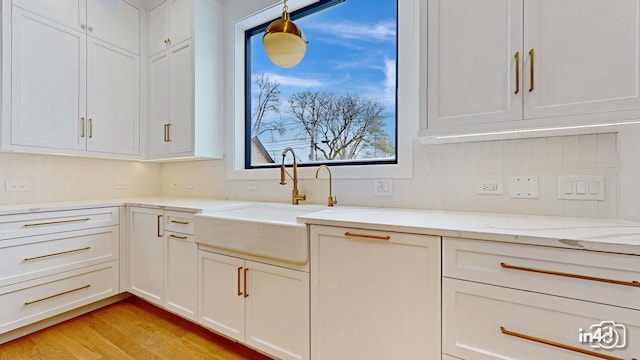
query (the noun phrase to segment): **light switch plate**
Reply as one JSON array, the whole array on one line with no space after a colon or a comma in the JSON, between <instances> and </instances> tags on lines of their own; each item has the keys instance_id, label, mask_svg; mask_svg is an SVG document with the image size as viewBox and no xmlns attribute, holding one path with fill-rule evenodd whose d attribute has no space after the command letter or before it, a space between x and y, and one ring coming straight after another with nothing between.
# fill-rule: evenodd
<instances>
[{"instance_id":1,"label":"light switch plate","mask_svg":"<svg viewBox=\"0 0 640 360\"><path fill-rule=\"evenodd\" d=\"M514 176L510 178L510 198L531 199L538 199L538 176Z\"/></svg>"},{"instance_id":2,"label":"light switch plate","mask_svg":"<svg viewBox=\"0 0 640 360\"><path fill-rule=\"evenodd\" d=\"M386 179L374 179L373 186L373 195L376 196L392 196L393 192L393 180L389 178L384 178Z\"/></svg>"},{"instance_id":3,"label":"light switch plate","mask_svg":"<svg viewBox=\"0 0 640 360\"><path fill-rule=\"evenodd\" d=\"M585 200L600 201L605 200L605 179L603 175L580 175L578 176L558 176L558 199L565 200Z\"/></svg>"}]
</instances>

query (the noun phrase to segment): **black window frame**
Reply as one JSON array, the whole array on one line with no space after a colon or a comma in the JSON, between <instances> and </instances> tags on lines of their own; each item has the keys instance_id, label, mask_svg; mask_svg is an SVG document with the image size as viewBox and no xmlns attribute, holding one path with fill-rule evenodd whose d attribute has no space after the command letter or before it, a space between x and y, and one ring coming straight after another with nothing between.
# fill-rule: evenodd
<instances>
[{"instance_id":1,"label":"black window frame","mask_svg":"<svg viewBox=\"0 0 640 360\"><path fill-rule=\"evenodd\" d=\"M244 95L245 99L244 114L244 170L258 169L279 168L281 164L262 164L258 166L252 165L251 152L252 137L251 136L252 121L251 116L251 58L251 37L264 32L270 23L277 19L273 19L269 21L249 29L245 30L244 45ZM321 165L342 166L385 165L397 165L399 157L398 148L398 61L399 54L398 45L398 30L396 30L396 64L395 99L395 132L393 135L395 143L395 159L381 160L327 161L322 162L318 161L310 163L300 162L296 164L300 167L312 167ZM348 0L318 0L318 2L309 5L288 14L292 21L315 13ZM395 0L396 6L396 27L398 24L398 0Z\"/></svg>"}]
</instances>

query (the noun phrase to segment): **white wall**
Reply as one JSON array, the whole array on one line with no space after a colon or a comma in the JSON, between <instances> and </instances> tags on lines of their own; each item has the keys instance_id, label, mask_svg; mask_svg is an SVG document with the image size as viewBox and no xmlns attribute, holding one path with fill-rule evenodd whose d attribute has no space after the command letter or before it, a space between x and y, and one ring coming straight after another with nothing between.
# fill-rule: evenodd
<instances>
[{"instance_id":1,"label":"white wall","mask_svg":"<svg viewBox=\"0 0 640 360\"><path fill-rule=\"evenodd\" d=\"M145 196L156 196L161 192L160 179L161 168L160 164L143 163L131 161L108 160L48 155L37 155L18 153L0 153L0 204L87 200ZM31 188L28 192L5 192L5 181L16 182L27 182ZM119 180L128 182L129 190L118 190L114 187Z\"/></svg>"}]
</instances>

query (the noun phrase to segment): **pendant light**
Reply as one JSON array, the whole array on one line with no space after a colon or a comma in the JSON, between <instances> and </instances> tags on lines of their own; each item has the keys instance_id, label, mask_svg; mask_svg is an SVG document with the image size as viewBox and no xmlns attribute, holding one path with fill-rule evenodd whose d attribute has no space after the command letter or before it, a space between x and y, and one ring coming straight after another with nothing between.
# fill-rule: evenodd
<instances>
[{"instance_id":1,"label":"pendant light","mask_svg":"<svg viewBox=\"0 0 640 360\"><path fill-rule=\"evenodd\" d=\"M279 67L288 68L295 66L303 59L306 51L307 43L303 36L301 31L297 25L290 21L286 0L284 0L283 12L281 18L272 22L265 31L263 38L263 46L270 60Z\"/></svg>"}]
</instances>

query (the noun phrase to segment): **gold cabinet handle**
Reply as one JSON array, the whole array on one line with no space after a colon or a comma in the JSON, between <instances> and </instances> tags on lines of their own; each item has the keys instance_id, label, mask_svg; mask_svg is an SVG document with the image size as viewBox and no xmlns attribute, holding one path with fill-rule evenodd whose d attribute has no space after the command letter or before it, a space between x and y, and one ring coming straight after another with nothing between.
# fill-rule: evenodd
<instances>
[{"instance_id":1,"label":"gold cabinet handle","mask_svg":"<svg viewBox=\"0 0 640 360\"><path fill-rule=\"evenodd\" d=\"M346 232L345 233L344 235L347 237L356 237L369 239L384 240L389 240L392 238L389 236L383 236L369 235L356 233Z\"/></svg>"},{"instance_id":2,"label":"gold cabinet handle","mask_svg":"<svg viewBox=\"0 0 640 360\"><path fill-rule=\"evenodd\" d=\"M171 125L170 123L166 125L167 127L167 140L165 141L170 142L172 141L171 136Z\"/></svg>"},{"instance_id":3,"label":"gold cabinet handle","mask_svg":"<svg viewBox=\"0 0 640 360\"><path fill-rule=\"evenodd\" d=\"M610 356L605 354L599 353L576 347L571 346L556 342L523 334L515 332L508 330L501 326L500 329L503 334L527 340L544 344L555 347L561 348L567 350L584 354L603 359L610 360L626 360L621 358Z\"/></svg>"},{"instance_id":4,"label":"gold cabinet handle","mask_svg":"<svg viewBox=\"0 0 640 360\"><path fill-rule=\"evenodd\" d=\"M519 51L515 53L515 65L516 83L515 94L518 94L520 90L520 53Z\"/></svg>"},{"instance_id":5,"label":"gold cabinet handle","mask_svg":"<svg viewBox=\"0 0 640 360\"><path fill-rule=\"evenodd\" d=\"M89 133L88 137L91 138L93 137L93 122L92 118L90 118L88 119L89 127Z\"/></svg>"},{"instance_id":6,"label":"gold cabinet handle","mask_svg":"<svg viewBox=\"0 0 640 360\"><path fill-rule=\"evenodd\" d=\"M238 296L242 296L243 295L243 291L241 289L241 272L243 268L244 267L238 267L237 270L237 294Z\"/></svg>"},{"instance_id":7,"label":"gold cabinet handle","mask_svg":"<svg viewBox=\"0 0 640 360\"><path fill-rule=\"evenodd\" d=\"M73 223L78 222L85 222L90 220L90 218L82 218L80 219L61 220L59 221L45 222L37 223L25 224L24 227L36 227L41 226L56 225Z\"/></svg>"},{"instance_id":8,"label":"gold cabinet handle","mask_svg":"<svg viewBox=\"0 0 640 360\"><path fill-rule=\"evenodd\" d=\"M54 253L50 254L33 257L25 258L24 259L25 262L30 261L51 257L79 252L89 250L92 248L90 247L84 247L82 248Z\"/></svg>"},{"instance_id":9,"label":"gold cabinet handle","mask_svg":"<svg viewBox=\"0 0 640 360\"><path fill-rule=\"evenodd\" d=\"M190 223L187 221L180 221L176 220L172 220L169 222L176 224L184 225L188 225Z\"/></svg>"},{"instance_id":10,"label":"gold cabinet handle","mask_svg":"<svg viewBox=\"0 0 640 360\"><path fill-rule=\"evenodd\" d=\"M533 48L529 51L530 61L530 83L529 92L532 92L534 89L534 78L535 80L534 71L534 50Z\"/></svg>"},{"instance_id":11,"label":"gold cabinet handle","mask_svg":"<svg viewBox=\"0 0 640 360\"><path fill-rule=\"evenodd\" d=\"M94 31L94 27L93 26L89 26L87 27L89 31L89 32L93 32Z\"/></svg>"},{"instance_id":12,"label":"gold cabinet handle","mask_svg":"<svg viewBox=\"0 0 640 360\"><path fill-rule=\"evenodd\" d=\"M244 298L250 297L249 296L247 289L247 274L249 270L250 269L246 268L244 270Z\"/></svg>"},{"instance_id":13,"label":"gold cabinet handle","mask_svg":"<svg viewBox=\"0 0 640 360\"><path fill-rule=\"evenodd\" d=\"M47 300L64 295L78 291L89 288L90 286L89 284L84 286L70 290L66 291L53 295L42 298L37 300L23 302L25 306L30 305Z\"/></svg>"},{"instance_id":14,"label":"gold cabinet handle","mask_svg":"<svg viewBox=\"0 0 640 360\"><path fill-rule=\"evenodd\" d=\"M172 238L176 239L185 240L189 238L186 236L180 236L173 234L169 235L170 238Z\"/></svg>"},{"instance_id":15,"label":"gold cabinet handle","mask_svg":"<svg viewBox=\"0 0 640 360\"><path fill-rule=\"evenodd\" d=\"M80 24L81 29L85 30L87 27L87 25L83 23Z\"/></svg>"},{"instance_id":16,"label":"gold cabinet handle","mask_svg":"<svg viewBox=\"0 0 640 360\"><path fill-rule=\"evenodd\" d=\"M83 138L85 137L85 118L83 117L82 116L80 120L81 124L81 133L80 137Z\"/></svg>"},{"instance_id":17,"label":"gold cabinet handle","mask_svg":"<svg viewBox=\"0 0 640 360\"><path fill-rule=\"evenodd\" d=\"M640 287L640 281L625 281L603 278L589 276L583 275L560 272L553 271L549 270L538 269L526 267L511 265L501 262L501 267L507 269L531 272L545 274L549 275L560 276L579 279L593 281L601 282L619 285L629 286L636 287Z\"/></svg>"},{"instance_id":18,"label":"gold cabinet handle","mask_svg":"<svg viewBox=\"0 0 640 360\"><path fill-rule=\"evenodd\" d=\"M162 215L158 215L157 218L157 237L162 237L161 230L161 223Z\"/></svg>"},{"instance_id":19,"label":"gold cabinet handle","mask_svg":"<svg viewBox=\"0 0 640 360\"><path fill-rule=\"evenodd\" d=\"M171 40L172 39L168 38L167 38L166 42L167 40L167 45L171 45Z\"/></svg>"}]
</instances>

